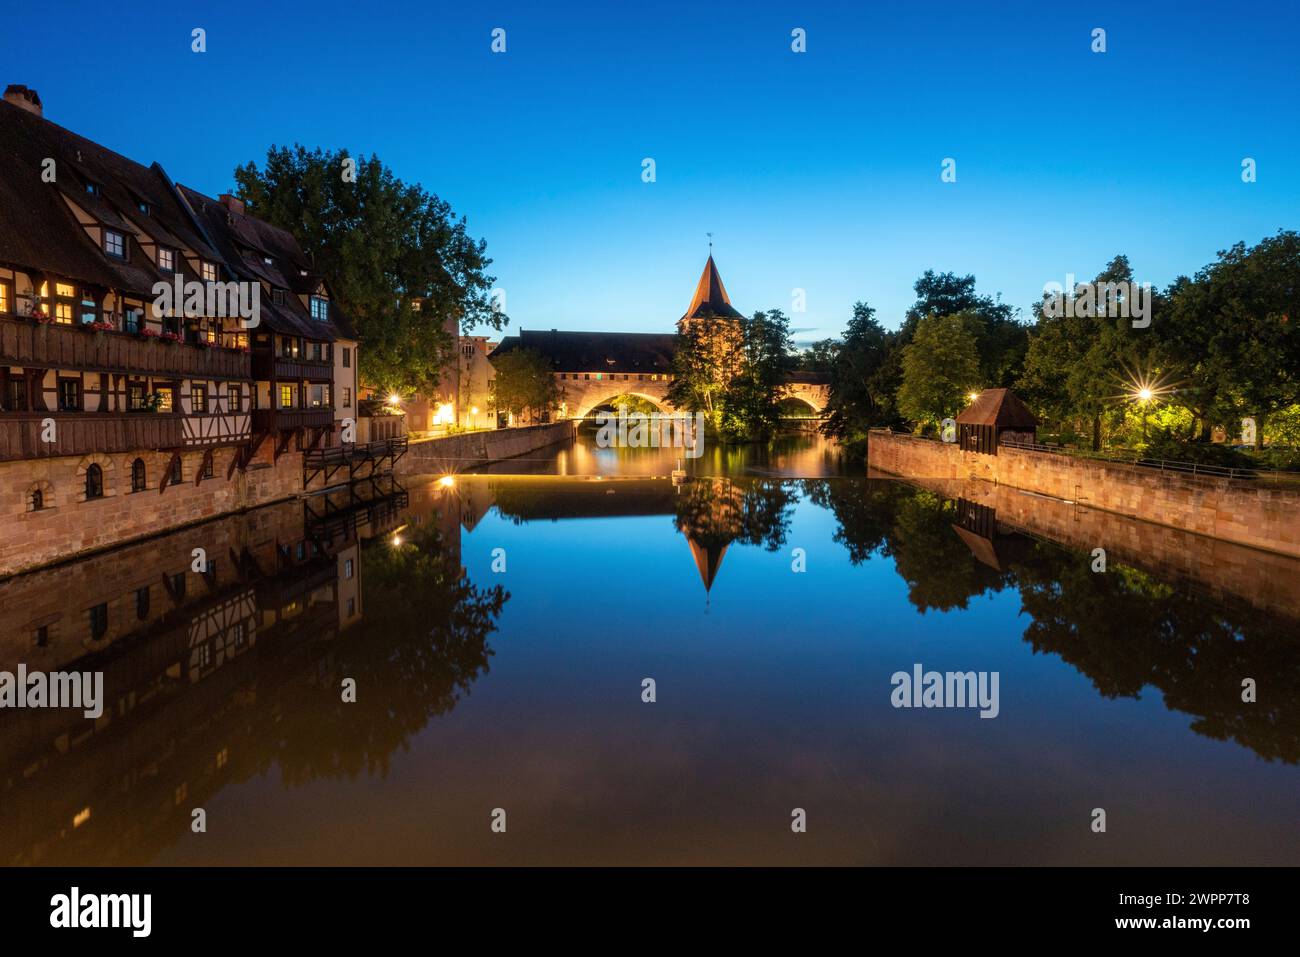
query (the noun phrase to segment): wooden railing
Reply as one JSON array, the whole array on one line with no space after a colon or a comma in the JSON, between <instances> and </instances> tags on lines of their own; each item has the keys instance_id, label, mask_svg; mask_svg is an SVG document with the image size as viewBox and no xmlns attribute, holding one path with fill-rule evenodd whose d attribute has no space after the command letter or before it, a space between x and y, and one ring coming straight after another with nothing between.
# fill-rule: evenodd
<instances>
[{"instance_id":1,"label":"wooden railing","mask_svg":"<svg viewBox=\"0 0 1300 957\"><path fill-rule=\"evenodd\" d=\"M273 356L268 353L255 353L253 357L252 370L253 378L263 381L273 378L281 380L333 381L333 362L301 359L295 359Z\"/></svg>"},{"instance_id":2,"label":"wooden railing","mask_svg":"<svg viewBox=\"0 0 1300 957\"><path fill-rule=\"evenodd\" d=\"M0 461L130 451L139 449L160 450L181 448L184 444L183 417L177 414L142 413L90 413L27 412L23 413L0 413Z\"/></svg>"},{"instance_id":3,"label":"wooden railing","mask_svg":"<svg viewBox=\"0 0 1300 957\"><path fill-rule=\"evenodd\" d=\"M333 410L328 408L321 409L260 409L252 411L254 431L271 431L301 428L321 428L333 424Z\"/></svg>"},{"instance_id":4,"label":"wooden railing","mask_svg":"<svg viewBox=\"0 0 1300 957\"><path fill-rule=\"evenodd\" d=\"M251 379L251 355L236 350L143 338L127 333L87 330L75 326L52 323L39 324L28 319L0 318L0 361L7 364L113 372L242 379Z\"/></svg>"}]
</instances>

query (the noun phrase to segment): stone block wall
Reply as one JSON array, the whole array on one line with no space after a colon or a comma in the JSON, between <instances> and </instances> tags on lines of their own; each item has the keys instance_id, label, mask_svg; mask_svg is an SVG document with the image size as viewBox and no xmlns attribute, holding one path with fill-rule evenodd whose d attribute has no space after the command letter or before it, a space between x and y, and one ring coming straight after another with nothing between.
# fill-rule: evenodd
<instances>
[{"instance_id":1,"label":"stone block wall","mask_svg":"<svg viewBox=\"0 0 1300 957\"><path fill-rule=\"evenodd\" d=\"M525 455L572 439L577 435L578 422L570 420L542 425L465 433L411 442L407 454L398 464L398 474L456 473L498 461Z\"/></svg>"},{"instance_id":2,"label":"stone block wall","mask_svg":"<svg viewBox=\"0 0 1300 957\"><path fill-rule=\"evenodd\" d=\"M70 557L80 552L109 547L182 526L295 496L302 490L302 453L287 453L273 463L270 443L266 443L244 473L238 470L227 480L227 470L236 448L214 449L212 477L194 481L204 459L202 450L182 454L181 484L158 489L170 460L170 453L145 451L17 461L0 463L0 577ZM99 464L103 475L103 498L85 499L85 475L90 464ZM146 486L143 491L132 492L131 467L137 457L145 463ZM38 486L42 491L44 508L31 510L31 491Z\"/></svg>"},{"instance_id":3,"label":"stone block wall","mask_svg":"<svg viewBox=\"0 0 1300 957\"><path fill-rule=\"evenodd\" d=\"M996 456L963 451L953 444L875 430L869 435L868 468L895 476L945 480L982 480L1042 494L1071 503L1286 555L1300 556L1300 489L1280 488L1243 480L1223 479L1160 471L1057 454L1003 447Z\"/></svg>"}]
</instances>

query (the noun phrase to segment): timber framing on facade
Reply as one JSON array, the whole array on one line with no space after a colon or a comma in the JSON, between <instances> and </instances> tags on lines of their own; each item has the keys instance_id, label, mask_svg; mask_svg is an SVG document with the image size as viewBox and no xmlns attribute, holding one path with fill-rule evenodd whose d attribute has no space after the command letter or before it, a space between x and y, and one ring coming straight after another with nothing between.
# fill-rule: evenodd
<instances>
[{"instance_id":1,"label":"timber framing on facade","mask_svg":"<svg viewBox=\"0 0 1300 957\"><path fill-rule=\"evenodd\" d=\"M93 499L153 489L164 494L177 486L232 482L258 460L273 465L288 452L316 452L341 448L344 420L357 416L356 335L324 278L291 234L255 217L233 196L212 197L173 182L159 164L143 165L46 120L39 95L25 87L11 86L0 103L0 488L13 498L0 512L24 517L37 536L45 514Z\"/></svg>"}]
</instances>

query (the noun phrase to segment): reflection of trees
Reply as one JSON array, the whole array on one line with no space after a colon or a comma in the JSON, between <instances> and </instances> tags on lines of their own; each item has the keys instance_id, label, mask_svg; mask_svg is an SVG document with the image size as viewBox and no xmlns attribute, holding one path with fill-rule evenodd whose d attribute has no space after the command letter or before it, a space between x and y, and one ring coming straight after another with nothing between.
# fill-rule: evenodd
<instances>
[{"instance_id":1,"label":"reflection of trees","mask_svg":"<svg viewBox=\"0 0 1300 957\"><path fill-rule=\"evenodd\" d=\"M439 531L431 525L411 529L400 547L381 540L368 545L361 554L366 611L362 620L339 640L327 686L302 694L302 699L283 709L269 733L282 745L274 750L287 782L296 783L322 776L355 776L361 772L386 771L390 755L435 716L447 713L487 667L492 653L486 642L509 595L499 586L482 590L462 578L457 561L443 550ZM341 701L341 682L345 677L356 679L356 702Z\"/></svg>"},{"instance_id":2,"label":"reflection of trees","mask_svg":"<svg viewBox=\"0 0 1300 957\"><path fill-rule=\"evenodd\" d=\"M1300 761L1300 647L1295 640L1300 623L1279 620L1275 615L1244 605L1228 609L1191 591L1173 589L1136 570L1113 566L1104 574L1092 573L1085 558L1048 546L1039 546L1039 561L1014 568L1024 608L1033 618L1024 635L1036 650L1055 653L1089 677L1102 695L1136 697L1147 683L1161 689L1167 706L1194 715L1193 730L1217 740L1235 740L1269 760ZM1259 700L1250 704L1241 700L1243 678L1256 680Z\"/></svg>"},{"instance_id":3,"label":"reflection of trees","mask_svg":"<svg viewBox=\"0 0 1300 957\"><path fill-rule=\"evenodd\" d=\"M1267 759L1300 762L1300 645L1295 640L1300 624L1242 603L1214 601L1197 588L1174 587L1142 571L1113 563L1105 573L1092 573L1088 556L1020 536L993 533L989 554L998 557L1001 571L979 560L953 528L959 519L955 503L931 492L892 482L809 482L811 500L834 512L840 527L835 535L856 565L876 553L892 558L900 575L909 583L909 598L920 610L965 608L971 596L1015 586L1030 620L1023 637L1038 651L1054 653L1080 671L1107 697L1137 697L1148 684L1160 689L1168 706L1194 716L1193 729L1211 738L1237 741ZM1258 702L1242 702L1242 679L1253 678L1258 684Z\"/></svg>"},{"instance_id":4,"label":"reflection of trees","mask_svg":"<svg viewBox=\"0 0 1300 957\"><path fill-rule=\"evenodd\" d=\"M921 610L935 609L943 611L966 607L970 598L989 590L999 591L1007 584L1005 574L973 560L970 550L952 530L958 519L956 504L933 493L889 481L837 481L833 479L811 484L810 496L815 503L833 511L840 525L833 539L847 548L852 564L859 564L876 551L894 561L897 572L908 584L910 601Z\"/></svg>"}]
</instances>

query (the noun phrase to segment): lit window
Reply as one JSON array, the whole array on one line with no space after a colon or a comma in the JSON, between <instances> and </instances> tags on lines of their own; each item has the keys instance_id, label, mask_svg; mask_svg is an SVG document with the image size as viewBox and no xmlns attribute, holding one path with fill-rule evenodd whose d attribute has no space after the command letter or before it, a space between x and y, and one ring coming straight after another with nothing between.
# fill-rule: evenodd
<instances>
[{"instance_id":1,"label":"lit window","mask_svg":"<svg viewBox=\"0 0 1300 957\"><path fill-rule=\"evenodd\" d=\"M174 271L176 258L175 251L170 249L160 248L158 252L158 264L160 269L166 271Z\"/></svg>"},{"instance_id":2,"label":"lit window","mask_svg":"<svg viewBox=\"0 0 1300 957\"><path fill-rule=\"evenodd\" d=\"M12 297L9 284L0 281L0 313L10 313L12 304Z\"/></svg>"},{"instance_id":3,"label":"lit window","mask_svg":"<svg viewBox=\"0 0 1300 957\"><path fill-rule=\"evenodd\" d=\"M352 404L352 391L350 387L344 387L342 395L342 408L351 408Z\"/></svg>"},{"instance_id":4,"label":"lit window","mask_svg":"<svg viewBox=\"0 0 1300 957\"><path fill-rule=\"evenodd\" d=\"M206 386L202 386L194 385L191 390L191 412L195 414L207 412L207 393Z\"/></svg>"},{"instance_id":5,"label":"lit window","mask_svg":"<svg viewBox=\"0 0 1300 957\"><path fill-rule=\"evenodd\" d=\"M202 280L210 282L216 282L218 277L217 268L215 263L204 261L201 267Z\"/></svg>"},{"instance_id":6,"label":"lit window","mask_svg":"<svg viewBox=\"0 0 1300 957\"><path fill-rule=\"evenodd\" d=\"M295 407L295 386L288 384L282 384L280 387L280 408L289 409Z\"/></svg>"},{"instance_id":7,"label":"lit window","mask_svg":"<svg viewBox=\"0 0 1300 957\"><path fill-rule=\"evenodd\" d=\"M120 258L124 258L125 254L125 241L122 233L110 230L105 230L104 235L104 249L107 254Z\"/></svg>"},{"instance_id":8,"label":"lit window","mask_svg":"<svg viewBox=\"0 0 1300 957\"><path fill-rule=\"evenodd\" d=\"M313 318L318 321L328 321L328 308L329 304L328 300L318 296L313 296L311 299L311 314Z\"/></svg>"},{"instance_id":9,"label":"lit window","mask_svg":"<svg viewBox=\"0 0 1300 957\"><path fill-rule=\"evenodd\" d=\"M227 384L227 412L236 413L240 412L242 408L242 395L241 386L234 384Z\"/></svg>"}]
</instances>

